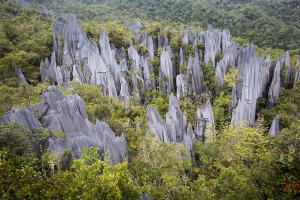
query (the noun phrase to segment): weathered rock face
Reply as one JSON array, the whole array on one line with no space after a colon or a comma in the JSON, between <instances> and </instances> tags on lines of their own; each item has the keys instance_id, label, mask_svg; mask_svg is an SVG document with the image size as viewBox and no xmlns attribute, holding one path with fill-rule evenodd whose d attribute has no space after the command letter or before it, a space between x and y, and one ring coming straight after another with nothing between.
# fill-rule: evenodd
<instances>
[{"instance_id":1,"label":"weathered rock face","mask_svg":"<svg viewBox=\"0 0 300 200\"><path fill-rule=\"evenodd\" d=\"M66 97L64 96L59 89L49 86L44 89L40 104L35 105L22 109L12 109L0 119L0 124L7 122L18 122L26 127L25 128L32 131L37 128L42 127L48 130L49 133L55 130L62 131L67 135L67 139L60 139L52 137L48 139L49 143L48 151L54 150L61 153L66 149L71 149L74 158L79 158L84 147L89 147L94 146L99 147L101 153L105 153L110 152L110 157L113 165L123 161L128 154L127 144L123 134L121 137L116 137L115 133L112 131L106 123L97 120L95 126L88 121L86 111L85 105L81 98L77 94ZM38 115L34 115L37 111Z\"/></svg>"},{"instance_id":2,"label":"weathered rock face","mask_svg":"<svg viewBox=\"0 0 300 200\"><path fill-rule=\"evenodd\" d=\"M276 63L276 67L275 68L272 82L269 90L268 97L268 101L267 108L269 109L274 106L274 105L276 101L279 97L280 88L281 86L280 73L281 69L283 66L283 58L284 57L280 56L277 61Z\"/></svg>"},{"instance_id":3,"label":"weathered rock face","mask_svg":"<svg viewBox=\"0 0 300 200\"><path fill-rule=\"evenodd\" d=\"M218 82L221 84L223 84L223 79L230 67L232 67L236 66L236 60L238 55L237 44L237 43L231 40L229 30L224 30L222 33L222 50L223 58L217 63L216 64L216 73L218 77Z\"/></svg>"},{"instance_id":4,"label":"weathered rock face","mask_svg":"<svg viewBox=\"0 0 300 200\"><path fill-rule=\"evenodd\" d=\"M208 27L208 32L205 36L205 37L204 41L205 45L204 62L207 63L210 61L212 62L215 67L215 57L217 53L217 52L221 52L221 32L217 29L213 29L212 27Z\"/></svg>"},{"instance_id":5,"label":"weathered rock face","mask_svg":"<svg viewBox=\"0 0 300 200\"><path fill-rule=\"evenodd\" d=\"M17 68L16 71L16 73L19 79L19 83L22 83L20 84L25 83L26 83L26 80L23 73L22 72L20 68Z\"/></svg>"},{"instance_id":6,"label":"weathered rock face","mask_svg":"<svg viewBox=\"0 0 300 200\"><path fill-rule=\"evenodd\" d=\"M212 129L211 129L213 124L214 126L214 120L213 111L211 105L209 101L207 101L206 105L202 108L198 108L196 112L197 118L197 122L195 130L195 136L199 141L204 142L205 138L209 135Z\"/></svg>"},{"instance_id":7,"label":"weathered rock face","mask_svg":"<svg viewBox=\"0 0 300 200\"><path fill-rule=\"evenodd\" d=\"M278 137L280 133L280 128L279 123L280 117L279 115L277 116L273 119L273 121L269 131L269 135L271 136Z\"/></svg>"},{"instance_id":8,"label":"weathered rock face","mask_svg":"<svg viewBox=\"0 0 300 200\"><path fill-rule=\"evenodd\" d=\"M191 59L191 60L189 59L188 67L189 65L191 69L192 70L188 70L189 78L190 76L192 84L191 87L191 93L194 95L199 95L203 92L205 91L204 77L202 69L200 65L200 63L198 55L199 54L195 54L195 58Z\"/></svg>"},{"instance_id":9,"label":"weathered rock face","mask_svg":"<svg viewBox=\"0 0 300 200\"><path fill-rule=\"evenodd\" d=\"M237 85L236 90L237 96L236 94L236 99L232 99L232 101L236 101L237 105L234 112L232 117L231 124L233 124L237 122L246 121L250 122L251 125L255 119L256 103L257 99L262 96L262 92L266 90L267 85L269 78L269 69L266 65L264 59L257 56L252 45L250 45L246 48L240 48L238 55L238 77L243 79Z\"/></svg>"},{"instance_id":10,"label":"weathered rock face","mask_svg":"<svg viewBox=\"0 0 300 200\"><path fill-rule=\"evenodd\" d=\"M189 124L186 130L186 113L182 113L179 107L176 97L171 93L169 104L169 110L166 114L166 122L162 119L157 109L150 106L147 107L147 115L149 127L150 131L155 134L156 137L161 141L165 141L178 143L182 143L186 149L186 151L190 153L192 150L195 138L195 135L193 130L191 124Z\"/></svg>"},{"instance_id":11,"label":"weathered rock face","mask_svg":"<svg viewBox=\"0 0 300 200\"><path fill-rule=\"evenodd\" d=\"M43 82L48 80L52 83L67 86L71 80L75 80L81 83L95 84L103 87L103 94L111 96L118 97L116 87L119 79L117 75L120 69L114 57L115 55L114 51L110 48L107 36L102 33L101 36L100 45L102 52L102 57L105 58L105 63L99 53L98 47L96 43L88 38L83 30L80 26L75 16L71 14L61 15L65 21L65 24L54 19L53 30L53 52L51 58L51 63L48 65L46 61L41 65L41 76ZM117 90L120 91L120 86ZM109 65L112 68L108 68Z\"/></svg>"},{"instance_id":12,"label":"weathered rock face","mask_svg":"<svg viewBox=\"0 0 300 200\"><path fill-rule=\"evenodd\" d=\"M266 59L257 57L252 44L245 48L241 47L231 39L229 30L220 31L208 25L206 34L200 28L195 32L190 28L186 30L182 29L181 43L179 57L173 55L173 51L169 45L169 39L166 34L160 33L154 41L151 35L140 30L143 26L140 21L129 27L136 35L141 46L148 48L148 52L139 53L131 43L127 56L124 48L117 49L110 43L107 35L102 30L99 42L100 52L96 43L89 39L79 25L74 15L63 15L65 23L54 20L53 31L53 52L50 63L47 58L41 65L41 77L42 81L48 80L52 83L67 86L71 80L76 80L82 83L94 84L100 86L102 94L121 98L128 105L130 96L134 94L140 101L143 93L149 89L155 89L158 85L161 92L169 94L175 91L178 100L188 96L200 98L204 92L209 95L204 79L201 63L212 63L220 84L224 84L224 77L230 68L237 68L240 81L232 90L232 99L228 109L232 114L231 124L245 120L252 124L255 119L256 101L265 94L269 83L271 60L269 55ZM269 91L268 103L267 107L271 109L279 95L280 86L291 87L292 69L288 52L285 56L278 59L273 78ZM183 141L185 136L177 130L169 131L176 126L169 127L171 123L181 124L174 120L175 115L165 123L159 119L158 112L148 107L148 112L155 116L153 120L160 121L163 131L157 131L157 137L163 141ZM195 130L197 138L203 141L205 137L207 123L199 113L199 117ZM158 81L154 79L154 70L149 60L154 59L154 53L160 46L161 50ZM187 71L178 70L177 61L180 65L187 61ZM295 77L295 82L300 79L300 68ZM285 70L285 76L280 80L280 74L281 70ZM195 51L194 57L189 57L191 49ZM121 58L121 62L117 63L117 57ZM181 132L188 132L184 128ZM178 110L175 105L172 109ZM152 129L156 129L154 124Z\"/></svg>"},{"instance_id":13,"label":"weathered rock face","mask_svg":"<svg viewBox=\"0 0 300 200\"><path fill-rule=\"evenodd\" d=\"M152 107L148 105L147 108L147 115L149 128L150 132L154 133L157 138L161 141L170 141L169 138L167 130L167 127L164 121L158 112L159 111L155 108L152 108Z\"/></svg>"},{"instance_id":14,"label":"weathered rock face","mask_svg":"<svg viewBox=\"0 0 300 200\"><path fill-rule=\"evenodd\" d=\"M7 112L1 119L0 117L0 124L2 124L8 122L18 122L23 125L24 125L25 128L32 131L37 128L42 126L41 125L40 122L36 119L34 115L29 109L26 108L22 109L12 109Z\"/></svg>"},{"instance_id":15,"label":"weathered rock face","mask_svg":"<svg viewBox=\"0 0 300 200\"><path fill-rule=\"evenodd\" d=\"M285 57L285 61L284 66L285 76L283 80L283 84L282 82L283 87L288 88L292 85L292 79L291 81L292 75L292 66L291 66L289 53L287 50Z\"/></svg>"},{"instance_id":16,"label":"weathered rock face","mask_svg":"<svg viewBox=\"0 0 300 200\"><path fill-rule=\"evenodd\" d=\"M295 75L294 84L300 80L300 58L299 58L296 66L298 66L298 68Z\"/></svg>"},{"instance_id":17,"label":"weathered rock face","mask_svg":"<svg viewBox=\"0 0 300 200\"><path fill-rule=\"evenodd\" d=\"M173 75L173 66L169 52L162 50L160 58L160 62L159 77L159 85L162 91L167 93L170 94L174 88Z\"/></svg>"},{"instance_id":18,"label":"weathered rock face","mask_svg":"<svg viewBox=\"0 0 300 200\"><path fill-rule=\"evenodd\" d=\"M185 125L186 127L186 118L185 114L182 114L178 103L177 100L173 94L171 92L169 103L169 109L167 113L166 114L166 123L168 126L168 130L170 130L169 135L169 140L172 142L177 142L181 143L183 140L183 134L184 134L186 130Z\"/></svg>"}]
</instances>

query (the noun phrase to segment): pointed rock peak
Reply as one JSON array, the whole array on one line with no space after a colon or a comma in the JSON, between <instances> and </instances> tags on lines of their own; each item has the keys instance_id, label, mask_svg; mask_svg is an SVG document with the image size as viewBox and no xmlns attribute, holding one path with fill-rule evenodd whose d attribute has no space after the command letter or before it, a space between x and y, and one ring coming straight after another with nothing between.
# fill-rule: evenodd
<instances>
[{"instance_id":1,"label":"pointed rock peak","mask_svg":"<svg viewBox=\"0 0 300 200\"><path fill-rule=\"evenodd\" d=\"M271 62L271 58L269 53L268 56L267 56L265 61L266 63L270 63Z\"/></svg>"},{"instance_id":2,"label":"pointed rock peak","mask_svg":"<svg viewBox=\"0 0 300 200\"><path fill-rule=\"evenodd\" d=\"M278 137L280 133L280 128L279 123L280 117L278 114L273 120L272 124L269 131L269 135L271 136Z\"/></svg>"},{"instance_id":3,"label":"pointed rock peak","mask_svg":"<svg viewBox=\"0 0 300 200\"><path fill-rule=\"evenodd\" d=\"M212 25L208 25L207 29L207 33L212 32L213 32L214 29Z\"/></svg>"},{"instance_id":4,"label":"pointed rock peak","mask_svg":"<svg viewBox=\"0 0 300 200\"><path fill-rule=\"evenodd\" d=\"M287 51L285 57L285 66L290 67L291 67L290 58L289 51Z\"/></svg>"},{"instance_id":5,"label":"pointed rock peak","mask_svg":"<svg viewBox=\"0 0 300 200\"><path fill-rule=\"evenodd\" d=\"M174 93L171 93L169 99L169 112L172 108L176 108L180 109L177 99L173 94Z\"/></svg>"},{"instance_id":6,"label":"pointed rock peak","mask_svg":"<svg viewBox=\"0 0 300 200\"><path fill-rule=\"evenodd\" d=\"M197 118L202 120L206 121L206 125L210 125L214 124L214 120L213 111L211 104L209 100L208 99L204 107L202 108L198 108L196 112Z\"/></svg>"}]
</instances>

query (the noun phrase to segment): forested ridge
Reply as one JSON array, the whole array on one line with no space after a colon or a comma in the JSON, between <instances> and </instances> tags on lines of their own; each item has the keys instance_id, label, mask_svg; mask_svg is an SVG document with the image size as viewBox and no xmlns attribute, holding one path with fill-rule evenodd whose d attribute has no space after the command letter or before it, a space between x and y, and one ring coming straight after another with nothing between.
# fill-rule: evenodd
<instances>
[{"instance_id":1,"label":"forested ridge","mask_svg":"<svg viewBox=\"0 0 300 200\"><path fill-rule=\"evenodd\" d=\"M0 6L0 199L230 199L300 199L300 128L299 124L300 98L299 22L300 10L298 1L286 0L259 1L241 0L188 0L184 1L92 0L73 1L59 0L46 1L32 0L30 8L24 8L12 1L1 1Z\"/></svg>"},{"instance_id":2,"label":"forested ridge","mask_svg":"<svg viewBox=\"0 0 300 200\"><path fill-rule=\"evenodd\" d=\"M229 29L234 37L239 37L244 38L258 46L262 47L289 50L294 50L299 49L300 24L299 2L295 1L279 0L275 0L271 1L267 0L251 0L247 1L233 0L187 0L183 1L171 0L166 1L154 0L150 1L128 0L116 0L108 1L102 0L78 1L76 0L71 2L62 0L60 1L36 1L36 2L60 12L77 13L78 18L85 21L110 21L114 20L122 22L126 22L138 19L145 21L166 21L182 23L190 25L205 27L210 24L221 29ZM80 12L84 10L88 12Z\"/></svg>"}]
</instances>

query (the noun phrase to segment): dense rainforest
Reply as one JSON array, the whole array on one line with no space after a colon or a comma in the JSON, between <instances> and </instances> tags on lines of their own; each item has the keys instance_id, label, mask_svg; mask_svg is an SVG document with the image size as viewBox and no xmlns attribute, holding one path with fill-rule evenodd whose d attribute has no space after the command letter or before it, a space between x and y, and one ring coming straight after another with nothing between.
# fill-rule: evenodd
<instances>
[{"instance_id":1,"label":"dense rainforest","mask_svg":"<svg viewBox=\"0 0 300 200\"><path fill-rule=\"evenodd\" d=\"M300 128L299 123L300 101L300 82L299 57L300 43L300 2L291 0L187 0L183 1L171 0L166 1L156 0L143 1L137 0L53 0L49 1L32 0L29 8L26 1L11 1L1 0L0 5L0 190L1 199L230 199L300 199Z\"/></svg>"}]
</instances>

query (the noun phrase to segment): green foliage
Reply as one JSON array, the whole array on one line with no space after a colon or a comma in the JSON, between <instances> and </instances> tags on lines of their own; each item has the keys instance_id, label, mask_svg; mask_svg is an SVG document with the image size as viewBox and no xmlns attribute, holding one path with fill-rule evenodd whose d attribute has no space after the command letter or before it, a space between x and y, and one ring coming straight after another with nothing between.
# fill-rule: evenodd
<instances>
[{"instance_id":1,"label":"green foliage","mask_svg":"<svg viewBox=\"0 0 300 200\"><path fill-rule=\"evenodd\" d=\"M184 54L186 58L192 57L196 56L193 54L195 54L195 50L193 46L194 45L183 43L182 45L184 53Z\"/></svg>"},{"instance_id":2,"label":"green foliage","mask_svg":"<svg viewBox=\"0 0 300 200\"><path fill-rule=\"evenodd\" d=\"M0 148L0 164L1 162L0 169L0 199L11 199L9 200L17 199L21 199L21 195L23 198L27 195L24 195L27 188L34 184L34 177L39 174L31 165L30 159L16 155L12 150Z\"/></svg>"},{"instance_id":3,"label":"green foliage","mask_svg":"<svg viewBox=\"0 0 300 200\"><path fill-rule=\"evenodd\" d=\"M193 187L198 186L198 191L197 198L202 198L206 199L210 198L215 199L223 198L228 199L262 199L275 198L282 194L280 187L280 174L278 174L278 167L276 163L279 156L271 151L275 148L274 139L263 135L259 129L250 128L241 123L236 125L227 127L219 134L212 134L207 138L207 142L203 144L199 143L195 145L195 153L201 157L198 163L199 167L193 169L192 176L195 179Z\"/></svg>"},{"instance_id":4,"label":"green foliage","mask_svg":"<svg viewBox=\"0 0 300 200\"><path fill-rule=\"evenodd\" d=\"M264 0L243 1L223 0L195 0L179 1L175 0L165 1L153 1L125 0L121 1L117 0L85 1L81 1L77 0L70 2L66 0L57 0L49 2L34 0L33 4L39 3L40 7L44 6L55 10L62 13L76 13L79 19L85 21L117 21L123 23L137 19L148 22L151 26L147 30L156 39L161 27L157 22L176 22L187 23L191 25L205 27L210 24L219 29L229 29L234 37L237 37L238 43L244 45L249 41L261 47L268 47L284 49L295 49L299 48L300 35L299 22L297 4L289 0L276 0L272 1Z\"/></svg>"},{"instance_id":5,"label":"green foliage","mask_svg":"<svg viewBox=\"0 0 300 200\"><path fill-rule=\"evenodd\" d=\"M41 60L45 60L45 57L49 57L52 50L52 40L51 21L50 17L46 17L38 13L35 9L21 8L17 5L5 2L1 2L0 14L2 19L0 23L0 78L2 82L10 86L18 86L19 81L15 70L20 67L28 83L35 85L38 83L40 74L39 73L39 67Z\"/></svg>"},{"instance_id":6,"label":"green foliage","mask_svg":"<svg viewBox=\"0 0 300 200\"><path fill-rule=\"evenodd\" d=\"M203 71L204 79L204 83L206 84L208 91L214 92L215 93L217 92L217 88L218 84L217 76L214 71L214 67L212 63L211 62L207 63L208 64L202 63L201 66Z\"/></svg>"},{"instance_id":7,"label":"green foliage","mask_svg":"<svg viewBox=\"0 0 300 200\"><path fill-rule=\"evenodd\" d=\"M198 42L197 47L200 53L201 52L203 55L205 51L205 46L203 42L199 41Z\"/></svg>"},{"instance_id":8,"label":"green foliage","mask_svg":"<svg viewBox=\"0 0 300 200\"><path fill-rule=\"evenodd\" d=\"M168 95L163 95L165 96L158 96L153 98L150 104L152 107L157 108L159 113L163 119L166 119L166 113L168 112L169 104L169 99Z\"/></svg>"},{"instance_id":9,"label":"green foliage","mask_svg":"<svg viewBox=\"0 0 300 200\"><path fill-rule=\"evenodd\" d=\"M22 84L18 87L10 87L6 85L4 85L0 86L0 116L4 115L6 111L7 111L13 107L16 108L26 107L32 104L35 104L40 102L40 95L42 90L45 86L45 84L38 84L35 88L31 85L27 84Z\"/></svg>"},{"instance_id":10,"label":"green foliage","mask_svg":"<svg viewBox=\"0 0 300 200\"><path fill-rule=\"evenodd\" d=\"M196 121L196 111L198 107L202 106L202 104L200 103L194 103L192 99L188 97L186 97L178 101L180 108L182 111L186 111L186 114L187 124L190 123L193 125L195 125Z\"/></svg>"},{"instance_id":11,"label":"green foliage","mask_svg":"<svg viewBox=\"0 0 300 200\"><path fill-rule=\"evenodd\" d=\"M32 152L32 146L30 140L28 136L29 132L22 126L18 123L16 122L12 122L14 123L5 123L1 125L0 126L0 147L3 148L7 148L14 153L19 156L25 156Z\"/></svg>"},{"instance_id":12,"label":"green foliage","mask_svg":"<svg viewBox=\"0 0 300 200\"><path fill-rule=\"evenodd\" d=\"M237 77L238 71L238 69L236 68L230 68L226 75L224 77L224 87L227 88L231 88L235 86L238 82L242 80L242 78Z\"/></svg>"},{"instance_id":13,"label":"green foliage","mask_svg":"<svg viewBox=\"0 0 300 200\"><path fill-rule=\"evenodd\" d=\"M291 89L284 89L282 88L280 92L280 96L276 103L274 107L269 110L265 110L265 109L260 111L260 115L264 116L266 120L266 122L270 125L273 119L279 114L280 116L280 125L284 128L289 128L292 123L296 123L298 121L299 117L298 113L300 109L300 82L297 82L293 88Z\"/></svg>"},{"instance_id":14,"label":"green foliage","mask_svg":"<svg viewBox=\"0 0 300 200\"><path fill-rule=\"evenodd\" d=\"M63 140L67 139L68 135L67 134L62 132L63 131L55 130L50 131L52 132L52 137L58 138L59 140Z\"/></svg>"},{"instance_id":15,"label":"green foliage","mask_svg":"<svg viewBox=\"0 0 300 200\"><path fill-rule=\"evenodd\" d=\"M130 164L130 170L135 178L137 182L142 188L146 192L154 199L189 199L190 192L188 187L185 187L187 183L187 177L184 171L184 166L189 166L188 163L181 158L178 153L182 149L182 145L177 144L159 141L151 135L150 136L140 137L138 141L138 149L137 154L133 156L132 161Z\"/></svg>"},{"instance_id":16,"label":"green foliage","mask_svg":"<svg viewBox=\"0 0 300 200\"><path fill-rule=\"evenodd\" d=\"M215 125L216 130L220 130L223 126L229 125L228 124L231 118L231 114L229 112L229 107L231 99L231 95L230 94L226 94L223 92L221 92L219 96L215 98L213 106L213 110Z\"/></svg>"},{"instance_id":17,"label":"green foliage","mask_svg":"<svg viewBox=\"0 0 300 200\"><path fill-rule=\"evenodd\" d=\"M111 43L113 43L115 47L119 49L119 48L124 47L124 49L128 49L131 43L137 44L137 37L130 31L123 28L124 27L116 23L107 22L109 23L105 23L103 28L105 32L108 36ZM145 51L147 50L143 49L145 53Z\"/></svg>"},{"instance_id":18,"label":"green foliage","mask_svg":"<svg viewBox=\"0 0 300 200\"><path fill-rule=\"evenodd\" d=\"M99 149L98 147L93 147L87 148L85 147L82 152L82 156L85 162L85 164L90 165L94 164L96 161L100 159L100 157L98 153Z\"/></svg>"},{"instance_id":19,"label":"green foliage","mask_svg":"<svg viewBox=\"0 0 300 200\"><path fill-rule=\"evenodd\" d=\"M181 74L187 74L188 65L188 61L185 61L184 63L180 65L179 70Z\"/></svg>"},{"instance_id":20,"label":"green foliage","mask_svg":"<svg viewBox=\"0 0 300 200\"><path fill-rule=\"evenodd\" d=\"M215 63L219 62L223 57L224 55L223 56L222 52L217 52L216 56L215 57Z\"/></svg>"}]
</instances>

